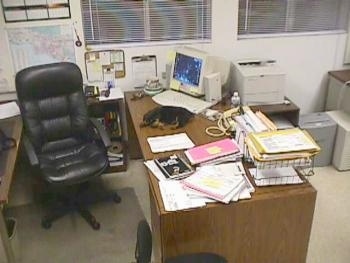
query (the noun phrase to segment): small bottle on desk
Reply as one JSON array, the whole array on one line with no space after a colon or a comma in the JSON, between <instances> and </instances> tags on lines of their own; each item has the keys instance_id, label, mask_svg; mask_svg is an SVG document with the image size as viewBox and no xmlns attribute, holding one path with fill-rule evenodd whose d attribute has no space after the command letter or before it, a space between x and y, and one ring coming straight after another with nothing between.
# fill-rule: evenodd
<instances>
[{"instance_id":1,"label":"small bottle on desk","mask_svg":"<svg viewBox=\"0 0 350 263\"><path fill-rule=\"evenodd\" d=\"M237 91L236 90L233 94L233 96L231 98L231 107L234 108L241 106L240 105L240 98Z\"/></svg>"}]
</instances>

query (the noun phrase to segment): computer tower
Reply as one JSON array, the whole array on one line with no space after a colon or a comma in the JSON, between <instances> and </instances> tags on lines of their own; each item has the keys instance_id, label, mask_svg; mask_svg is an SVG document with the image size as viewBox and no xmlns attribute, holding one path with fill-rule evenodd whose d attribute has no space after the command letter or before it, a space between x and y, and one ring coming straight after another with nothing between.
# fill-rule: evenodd
<instances>
[{"instance_id":1,"label":"computer tower","mask_svg":"<svg viewBox=\"0 0 350 263\"><path fill-rule=\"evenodd\" d=\"M221 82L221 76L219 72L217 72L208 75L204 77L203 82L204 89L205 95L205 100L209 102L216 102L220 101L222 97Z\"/></svg>"},{"instance_id":2,"label":"computer tower","mask_svg":"<svg viewBox=\"0 0 350 263\"><path fill-rule=\"evenodd\" d=\"M350 114L343 111L330 111L326 113L337 123L337 129L335 143L334 147L332 163L335 168L339 170L350 170Z\"/></svg>"}]
</instances>

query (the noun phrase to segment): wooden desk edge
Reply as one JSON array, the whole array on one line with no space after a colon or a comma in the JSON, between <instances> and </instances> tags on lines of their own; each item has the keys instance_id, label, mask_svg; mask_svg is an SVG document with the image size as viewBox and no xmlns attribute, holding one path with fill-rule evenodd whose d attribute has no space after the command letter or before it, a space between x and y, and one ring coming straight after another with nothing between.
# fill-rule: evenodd
<instances>
[{"instance_id":1,"label":"wooden desk edge","mask_svg":"<svg viewBox=\"0 0 350 263\"><path fill-rule=\"evenodd\" d=\"M3 154L8 154L6 163L5 172L6 174L2 176L0 187L0 204L6 204L8 201L8 197L15 167L15 165L17 158L19 146L21 138L22 128L22 122L20 117L13 117L14 124L12 132L12 134L8 134L8 137L9 136L16 139L16 147L9 149L7 153L4 152Z\"/></svg>"}]
</instances>

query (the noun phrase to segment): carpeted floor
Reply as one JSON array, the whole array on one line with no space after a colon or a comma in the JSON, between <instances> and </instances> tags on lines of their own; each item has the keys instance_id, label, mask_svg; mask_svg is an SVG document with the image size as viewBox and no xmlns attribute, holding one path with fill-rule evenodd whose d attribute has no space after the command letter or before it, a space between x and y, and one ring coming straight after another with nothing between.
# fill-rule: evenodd
<instances>
[{"instance_id":1,"label":"carpeted floor","mask_svg":"<svg viewBox=\"0 0 350 263\"><path fill-rule=\"evenodd\" d=\"M113 262L118 263L126 263L134 261L134 252L136 237L137 224L144 216L133 188L123 188L117 192L121 197L123 201L118 204L111 202L101 202L91 206L91 211L101 224L101 229L98 231L93 230L79 215L75 213L66 216L53 223L52 227L48 230L41 228L40 221L40 217L43 213L42 208L37 205L33 204L24 205L8 209L7 214L18 219L18 237L20 241L20 262L27 263L67 263L82 262L86 263L90 262L109 263Z\"/></svg>"}]
</instances>

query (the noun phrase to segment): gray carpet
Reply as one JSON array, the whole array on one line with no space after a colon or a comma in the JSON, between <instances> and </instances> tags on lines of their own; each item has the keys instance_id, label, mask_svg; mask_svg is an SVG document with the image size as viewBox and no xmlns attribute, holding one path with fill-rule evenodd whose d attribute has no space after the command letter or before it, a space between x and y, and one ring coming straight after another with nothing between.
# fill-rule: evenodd
<instances>
[{"instance_id":1,"label":"gray carpet","mask_svg":"<svg viewBox=\"0 0 350 263\"><path fill-rule=\"evenodd\" d=\"M133 188L124 188L117 191L123 200L119 205L112 202L102 202L90 207L90 210L101 224L101 229L98 231L93 230L78 214L74 213L66 216L53 223L52 227L48 231L40 227L40 219L43 214L43 209L37 205L31 204L12 208L7 211L7 214L18 218L18 232L20 243L20 262L27 263L64 263L82 262L85 263L93 262L106 263L133 262L136 237L137 224L144 216Z\"/></svg>"}]
</instances>

